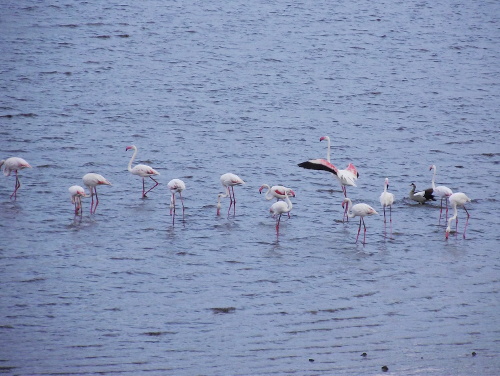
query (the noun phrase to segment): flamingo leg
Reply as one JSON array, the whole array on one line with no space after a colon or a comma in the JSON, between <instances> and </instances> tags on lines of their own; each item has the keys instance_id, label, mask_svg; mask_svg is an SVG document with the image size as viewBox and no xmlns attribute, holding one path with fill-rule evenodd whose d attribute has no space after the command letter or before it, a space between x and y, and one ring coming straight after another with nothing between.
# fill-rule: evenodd
<instances>
[{"instance_id":1,"label":"flamingo leg","mask_svg":"<svg viewBox=\"0 0 500 376\"><path fill-rule=\"evenodd\" d=\"M357 243L359 236L359 235L361 228L362 217L360 217L360 219L358 229L357 235L355 243Z\"/></svg>"},{"instance_id":2,"label":"flamingo leg","mask_svg":"<svg viewBox=\"0 0 500 376\"><path fill-rule=\"evenodd\" d=\"M17 198L17 191L21 186L20 181L18 177L18 172L19 171L15 170L16 179L14 192L11 194L10 198L11 200L14 195L14 200L18 199Z\"/></svg>"},{"instance_id":3,"label":"flamingo leg","mask_svg":"<svg viewBox=\"0 0 500 376\"><path fill-rule=\"evenodd\" d=\"M179 194L181 201L183 212L183 217L184 215L185 208L184 204L182 194L180 191Z\"/></svg>"},{"instance_id":4,"label":"flamingo leg","mask_svg":"<svg viewBox=\"0 0 500 376\"><path fill-rule=\"evenodd\" d=\"M442 215L443 205L443 198L441 198L440 209L439 224L440 224L441 219Z\"/></svg>"},{"instance_id":5,"label":"flamingo leg","mask_svg":"<svg viewBox=\"0 0 500 376\"><path fill-rule=\"evenodd\" d=\"M363 245L366 244L366 227L363 217L361 217L362 222L364 227L364 234Z\"/></svg>"},{"instance_id":6,"label":"flamingo leg","mask_svg":"<svg viewBox=\"0 0 500 376\"><path fill-rule=\"evenodd\" d=\"M343 217L343 223L344 221L344 220L348 222L348 213L347 215L348 211L349 203L347 202L346 201L345 205Z\"/></svg>"},{"instance_id":7,"label":"flamingo leg","mask_svg":"<svg viewBox=\"0 0 500 376\"><path fill-rule=\"evenodd\" d=\"M235 215L236 203L235 195L234 191L234 187L233 186L229 187L231 188L232 194L233 210L233 215Z\"/></svg>"},{"instance_id":8,"label":"flamingo leg","mask_svg":"<svg viewBox=\"0 0 500 376\"><path fill-rule=\"evenodd\" d=\"M95 214L98 204L99 203L97 191L96 187L94 187L95 194L96 198L96 200L93 213Z\"/></svg>"},{"instance_id":9,"label":"flamingo leg","mask_svg":"<svg viewBox=\"0 0 500 376\"><path fill-rule=\"evenodd\" d=\"M391 238L392 236L392 206L393 205L389 206L390 216L390 226Z\"/></svg>"},{"instance_id":10,"label":"flamingo leg","mask_svg":"<svg viewBox=\"0 0 500 376\"><path fill-rule=\"evenodd\" d=\"M93 213L94 199L94 187L89 187L90 192L91 196L91 200L90 213L91 214Z\"/></svg>"},{"instance_id":11,"label":"flamingo leg","mask_svg":"<svg viewBox=\"0 0 500 376\"><path fill-rule=\"evenodd\" d=\"M175 199L175 193L173 192L171 196L171 202L170 215L174 214L175 216L176 209L175 204L176 206Z\"/></svg>"},{"instance_id":12,"label":"flamingo leg","mask_svg":"<svg viewBox=\"0 0 500 376\"><path fill-rule=\"evenodd\" d=\"M155 185L145 192L144 191L145 187L144 189L144 177L143 180L143 197L146 197L147 193L148 193L152 190L157 186L159 185L159 182L152 177L150 175L149 178L155 182Z\"/></svg>"},{"instance_id":13,"label":"flamingo leg","mask_svg":"<svg viewBox=\"0 0 500 376\"><path fill-rule=\"evenodd\" d=\"M464 229L463 237L465 240L466 236L466 230L468 223L470 215L469 214L467 210L464 205L464 209L467 215L466 221Z\"/></svg>"},{"instance_id":14,"label":"flamingo leg","mask_svg":"<svg viewBox=\"0 0 500 376\"><path fill-rule=\"evenodd\" d=\"M384 215L384 225L386 222L386 208L384 205L383 209Z\"/></svg>"},{"instance_id":15,"label":"flamingo leg","mask_svg":"<svg viewBox=\"0 0 500 376\"><path fill-rule=\"evenodd\" d=\"M279 232L279 228L281 216L281 214L277 217L276 224L276 231L278 235Z\"/></svg>"}]
</instances>

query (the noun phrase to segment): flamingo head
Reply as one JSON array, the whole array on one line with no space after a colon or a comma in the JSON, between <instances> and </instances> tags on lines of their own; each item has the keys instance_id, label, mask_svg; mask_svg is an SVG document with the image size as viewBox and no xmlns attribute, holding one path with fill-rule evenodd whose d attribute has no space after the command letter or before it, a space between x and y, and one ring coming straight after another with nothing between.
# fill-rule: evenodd
<instances>
[{"instance_id":1,"label":"flamingo head","mask_svg":"<svg viewBox=\"0 0 500 376\"><path fill-rule=\"evenodd\" d=\"M320 139L320 141L327 140L325 141L329 141L329 137L327 136L322 136Z\"/></svg>"},{"instance_id":2,"label":"flamingo head","mask_svg":"<svg viewBox=\"0 0 500 376\"><path fill-rule=\"evenodd\" d=\"M261 194L263 189L267 186L263 185L259 188L259 193Z\"/></svg>"},{"instance_id":3,"label":"flamingo head","mask_svg":"<svg viewBox=\"0 0 500 376\"><path fill-rule=\"evenodd\" d=\"M436 166L435 165L431 165L429 168L429 170L437 169L436 168Z\"/></svg>"},{"instance_id":4,"label":"flamingo head","mask_svg":"<svg viewBox=\"0 0 500 376\"><path fill-rule=\"evenodd\" d=\"M289 189L286 191L287 195L294 197L296 197L295 194L295 192L291 189Z\"/></svg>"},{"instance_id":5,"label":"flamingo head","mask_svg":"<svg viewBox=\"0 0 500 376\"><path fill-rule=\"evenodd\" d=\"M126 147L126 151L131 150L129 149L134 149L135 151L136 147L135 145L131 145Z\"/></svg>"}]
</instances>

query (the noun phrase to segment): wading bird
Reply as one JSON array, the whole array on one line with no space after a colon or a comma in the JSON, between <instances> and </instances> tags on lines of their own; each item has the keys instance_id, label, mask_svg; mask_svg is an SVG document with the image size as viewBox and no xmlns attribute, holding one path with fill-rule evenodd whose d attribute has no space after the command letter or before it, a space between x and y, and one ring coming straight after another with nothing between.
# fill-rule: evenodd
<instances>
[{"instance_id":1,"label":"wading bird","mask_svg":"<svg viewBox=\"0 0 500 376\"><path fill-rule=\"evenodd\" d=\"M185 209L183 201L182 192L186 187L184 182L182 180L178 179L172 179L172 180L168 182L167 186L169 189L171 193L170 211L170 215L174 214L175 216L176 205L175 198L175 194L178 193L181 200L183 215Z\"/></svg>"},{"instance_id":2,"label":"wading bird","mask_svg":"<svg viewBox=\"0 0 500 376\"><path fill-rule=\"evenodd\" d=\"M69 187L69 191L71 196L71 201L74 205L75 209L75 215L82 214L83 214L83 210L81 200L82 197L87 197L87 196L83 187L76 185Z\"/></svg>"},{"instance_id":3,"label":"wading bird","mask_svg":"<svg viewBox=\"0 0 500 376\"><path fill-rule=\"evenodd\" d=\"M220 215L220 208L221 206L220 199L224 197L229 197L230 201L230 205L228 209L228 216L232 205L233 207L233 214L235 214L235 207L236 201L234 193L234 186L239 185L246 184L241 178L236 175L232 173L226 173L221 175L220 179L221 183L225 189L226 192L223 194L219 194L218 196L217 211L217 215Z\"/></svg>"},{"instance_id":4,"label":"wading bird","mask_svg":"<svg viewBox=\"0 0 500 376\"><path fill-rule=\"evenodd\" d=\"M364 235L363 244L367 243L366 242L366 226L364 222L364 217L379 214L370 205L363 203L359 203L352 206L352 202L350 198L344 198L342 205L343 208L346 204L351 206L350 212L349 210L348 215L351 218L358 216L360 217L359 225L356 240L356 244L359 238L359 234L361 229L361 223L364 227Z\"/></svg>"},{"instance_id":5,"label":"wading bird","mask_svg":"<svg viewBox=\"0 0 500 376\"><path fill-rule=\"evenodd\" d=\"M391 228L391 234L392 232L392 205L394 202L394 194L391 193L387 191L387 190L389 186L389 179L385 177L384 186L384 190L380 196L380 202L383 208L384 216L384 227L385 229L386 219L386 207L389 207L389 212Z\"/></svg>"},{"instance_id":6,"label":"wading bird","mask_svg":"<svg viewBox=\"0 0 500 376\"><path fill-rule=\"evenodd\" d=\"M463 237L465 240L466 234L466 230L468 222L470 216L465 206L466 203L471 202L471 199L461 192L453 193L449 198L450 204L454 211L454 215L448 219L448 225L445 234L445 238L448 239L449 234L451 230L451 224L453 220L456 220L456 233L458 230L458 211L457 207L462 205L467 215L466 222L464 228Z\"/></svg>"},{"instance_id":7,"label":"wading bird","mask_svg":"<svg viewBox=\"0 0 500 376\"><path fill-rule=\"evenodd\" d=\"M134 150L133 154L129 162L128 166L128 170L133 174L142 177L143 186L142 193L142 198L147 197L146 195L160 183L151 176L157 175L161 175L158 172L148 165L140 164L137 165L132 168L132 164L136 156L138 151L136 145L126 146L126 151L130 150L130 149ZM149 189L150 190L145 191L145 178L148 177L155 182L155 185Z\"/></svg>"},{"instance_id":8,"label":"wading bird","mask_svg":"<svg viewBox=\"0 0 500 376\"><path fill-rule=\"evenodd\" d=\"M285 195L287 194L292 197L295 197L295 193L292 189L282 186L275 186L269 187L269 185L265 184L263 184L259 189L259 193L261 194L264 189L267 188L267 190L265 196L266 200L271 200L275 198L278 200L283 200L285 199ZM290 217L290 213L288 211L288 217Z\"/></svg>"},{"instance_id":9,"label":"wading bird","mask_svg":"<svg viewBox=\"0 0 500 376\"><path fill-rule=\"evenodd\" d=\"M423 204L428 201L433 200L431 201L436 201L433 194L433 189L429 188L424 191L415 192L417 186L413 183L411 183L412 188L410 192L409 193L409 198L414 201L418 202L419 204Z\"/></svg>"},{"instance_id":10,"label":"wading bird","mask_svg":"<svg viewBox=\"0 0 500 376\"><path fill-rule=\"evenodd\" d=\"M0 168L4 167L3 168L3 172L5 176L10 176L11 172L14 171L16 176L15 187L14 191L11 195L10 198L14 197L15 201L17 198L17 191L21 186L18 174L18 170L21 170L25 168L32 168L27 161L21 158L17 157L11 157L7 159L0 161Z\"/></svg>"},{"instance_id":11,"label":"wading bird","mask_svg":"<svg viewBox=\"0 0 500 376\"><path fill-rule=\"evenodd\" d=\"M111 183L100 174L93 173L89 173L84 175L82 179L84 183L88 188L90 192L91 198L91 203L90 212L91 214L95 213L99 202L96 187L99 185L111 185ZM94 194L96 198L95 205L94 204Z\"/></svg>"},{"instance_id":12,"label":"wading bird","mask_svg":"<svg viewBox=\"0 0 500 376\"><path fill-rule=\"evenodd\" d=\"M288 191L285 190L284 194L285 198L285 201L278 201L273 204L270 208L270 213L272 214L273 218L276 218L276 229L277 235L279 232L279 227L282 213L287 213L289 214L293 207L293 206L288 196Z\"/></svg>"},{"instance_id":13,"label":"wading bird","mask_svg":"<svg viewBox=\"0 0 500 376\"><path fill-rule=\"evenodd\" d=\"M437 171L437 169L435 165L431 165L429 169L430 170L434 170L433 172L432 183L433 194L439 197L441 202L440 203L440 209L439 224L441 219L443 207L443 200L445 200L446 206L446 217L448 217L448 197L452 195L453 193L451 189L445 186L437 186L436 188L435 182L435 178Z\"/></svg>"}]
</instances>

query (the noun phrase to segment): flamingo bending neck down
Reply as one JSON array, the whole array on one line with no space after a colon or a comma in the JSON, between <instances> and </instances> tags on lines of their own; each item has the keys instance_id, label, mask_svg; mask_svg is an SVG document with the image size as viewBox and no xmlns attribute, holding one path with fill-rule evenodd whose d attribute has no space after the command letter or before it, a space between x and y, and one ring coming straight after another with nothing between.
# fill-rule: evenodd
<instances>
[{"instance_id":1,"label":"flamingo bending neck down","mask_svg":"<svg viewBox=\"0 0 500 376\"><path fill-rule=\"evenodd\" d=\"M3 172L5 176L10 176L11 172L14 171L16 177L15 186L14 192L11 194L10 199L14 198L15 201L17 198L17 191L21 186L18 174L18 170L21 170L25 168L32 168L27 161L22 158L16 157L11 157L7 159L0 161L0 168L4 167L3 168Z\"/></svg>"},{"instance_id":2,"label":"flamingo bending neck down","mask_svg":"<svg viewBox=\"0 0 500 376\"><path fill-rule=\"evenodd\" d=\"M282 186L274 186L270 187L269 185L265 184L263 184L259 189L259 193L261 194L264 189L267 188L267 190L265 196L266 200L271 200L275 198L279 201L280 199L284 200L285 199L287 194L290 196L295 197L295 193L292 189ZM290 217L290 213L288 211L288 217Z\"/></svg>"},{"instance_id":3,"label":"flamingo bending neck down","mask_svg":"<svg viewBox=\"0 0 500 376\"><path fill-rule=\"evenodd\" d=\"M385 177L384 186L384 190L380 196L380 202L383 208L384 216L384 227L385 229L386 221L386 207L389 207L389 211L391 230L391 234L392 232L392 204L394 203L395 197L394 199L394 194L391 193L387 190L389 186L389 179Z\"/></svg>"},{"instance_id":4,"label":"flamingo bending neck down","mask_svg":"<svg viewBox=\"0 0 500 376\"><path fill-rule=\"evenodd\" d=\"M142 194L142 198L147 197L146 195L157 186L159 185L159 182L152 177L152 176L161 174L148 165L140 164L137 165L132 168L132 164L136 156L138 151L136 145L126 146L126 151L130 150L130 149L134 150L133 154L129 162L128 166L128 170L133 174L142 177L143 187ZM149 189L150 190L145 191L145 178L148 177L155 182L155 185Z\"/></svg>"},{"instance_id":5,"label":"flamingo bending neck down","mask_svg":"<svg viewBox=\"0 0 500 376\"><path fill-rule=\"evenodd\" d=\"M436 200L433 194L433 189L429 188L424 191L415 192L417 186L413 183L411 183L412 188L410 192L409 193L409 198L414 201L418 202L419 204L423 204L428 201L433 200L431 201L436 201Z\"/></svg>"},{"instance_id":6,"label":"flamingo bending neck down","mask_svg":"<svg viewBox=\"0 0 500 376\"><path fill-rule=\"evenodd\" d=\"M174 214L175 215L176 206L175 199L175 194L178 193L181 200L181 201L183 213L184 216L184 211L185 209L183 201L182 192L186 187L184 182L182 180L178 179L172 179L167 185L171 193L170 214L170 215Z\"/></svg>"},{"instance_id":7,"label":"flamingo bending neck down","mask_svg":"<svg viewBox=\"0 0 500 376\"><path fill-rule=\"evenodd\" d=\"M442 214L443 206L443 200L445 200L446 206L446 217L448 217L448 197L452 195L453 193L451 189L445 186L437 186L436 188L435 182L435 178L437 171L437 169L435 165L431 165L429 169L430 170L434 170L433 172L432 183L433 194L437 195L441 200L440 205L440 211L439 222L440 224Z\"/></svg>"},{"instance_id":8,"label":"flamingo bending neck down","mask_svg":"<svg viewBox=\"0 0 500 376\"><path fill-rule=\"evenodd\" d=\"M82 179L84 183L89 189L91 197L91 203L90 212L91 214L95 213L99 202L96 187L99 185L111 185L111 183L100 174L93 173L89 173L84 175ZM94 204L94 194L96 198L95 205Z\"/></svg>"},{"instance_id":9,"label":"flamingo bending neck down","mask_svg":"<svg viewBox=\"0 0 500 376\"><path fill-rule=\"evenodd\" d=\"M69 191L71 196L71 201L74 205L75 209L75 215L79 215L78 214L82 215L83 214L83 210L81 200L82 197L88 197L83 187L76 185L69 187Z\"/></svg>"},{"instance_id":10,"label":"flamingo bending neck down","mask_svg":"<svg viewBox=\"0 0 500 376\"><path fill-rule=\"evenodd\" d=\"M454 211L454 215L448 219L448 225L445 234L445 238L448 239L449 234L451 230L451 224L453 220L456 220L456 233L458 230L458 212L457 207L462 206L466 212L467 216L466 222L464 228L463 237L465 240L466 234L466 230L468 222L470 216L465 206L466 203L471 202L471 199L461 192L453 193L449 198L450 203Z\"/></svg>"},{"instance_id":11,"label":"flamingo bending neck down","mask_svg":"<svg viewBox=\"0 0 500 376\"><path fill-rule=\"evenodd\" d=\"M273 218L276 218L276 229L277 235L279 232L279 227L282 213L287 213L289 214L293 207L293 205L288 196L288 191L286 190L284 191L285 201L278 201L273 204L270 208L270 213L272 214Z\"/></svg>"},{"instance_id":12,"label":"flamingo bending neck down","mask_svg":"<svg viewBox=\"0 0 500 376\"><path fill-rule=\"evenodd\" d=\"M366 226L364 222L364 217L366 216L375 215L379 214L372 207L367 204L363 203L356 204L353 206L350 198L344 198L342 205L343 208L346 204L352 206L349 212L348 211L348 216L351 218L358 216L360 217L358 231L356 239L356 244L358 240L361 227L362 223L364 227L364 235L363 244L366 244Z\"/></svg>"},{"instance_id":13,"label":"flamingo bending neck down","mask_svg":"<svg viewBox=\"0 0 500 376\"><path fill-rule=\"evenodd\" d=\"M225 194L218 194L217 215L220 215L220 211L221 205L220 201L222 197L230 197L230 205L228 209L228 217L232 205L233 207L233 213L235 216L235 207L236 201L234 191L234 185L241 185L246 183L238 176L232 173L228 173L221 175L220 179L221 183L225 189Z\"/></svg>"}]
</instances>

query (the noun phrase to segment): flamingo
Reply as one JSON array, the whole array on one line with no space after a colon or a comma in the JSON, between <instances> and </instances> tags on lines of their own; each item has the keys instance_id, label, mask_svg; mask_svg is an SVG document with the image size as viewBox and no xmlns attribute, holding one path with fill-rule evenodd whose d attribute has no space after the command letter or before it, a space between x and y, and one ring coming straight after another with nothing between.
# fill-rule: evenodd
<instances>
[{"instance_id":1,"label":"flamingo","mask_svg":"<svg viewBox=\"0 0 500 376\"><path fill-rule=\"evenodd\" d=\"M99 202L96 187L99 185L111 185L111 183L100 174L93 173L89 173L84 175L82 179L84 183L89 189L91 196L91 203L90 214L95 213ZM95 207L94 204L94 193L96 197Z\"/></svg>"},{"instance_id":2,"label":"flamingo","mask_svg":"<svg viewBox=\"0 0 500 376\"><path fill-rule=\"evenodd\" d=\"M380 202L383 208L384 214L384 224L386 224L386 207L389 207L390 217L391 229L391 233L392 231L392 203L393 205L395 199L394 194L391 193L387 191L387 190L389 186L389 179L385 177L384 186L384 190L380 196Z\"/></svg>"},{"instance_id":3,"label":"flamingo","mask_svg":"<svg viewBox=\"0 0 500 376\"><path fill-rule=\"evenodd\" d=\"M342 203L342 208L345 204L352 206L351 210L348 212L348 216L352 218L358 216L360 217L360 220L355 244L358 240L361 227L362 223L364 227L364 235L363 244L365 244L366 236L366 226L364 222L364 217L372 215L378 215L374 208L367 204L363 203L357 203L353 207L351 199L346 197Z\"/></svg>"},{"instance_id":4,"label":"flamingo","mask_svg":"<svg viewBox=\"0 0 500 376\"><path fill-rule=\"evenodd\" d=\"M178 193L181 200L182 205L183 213L184 214L185 207L184 206L182 194L181 192L186 188L185 184L182 180L178 179L172 179L172 180L168 182L167 186L169 189L171 193L170 214L170 215L175 214L175 193Z\"/></svg>"},{"instance_id":5,"label":"flamingo","mask_svg":"<svg viewBox=\"0 0 500 376\"><path fill-rule=\"evenodd\" d=\"M435 182L435 178L437 171L437 169L435 165L431 165L429 169L430 170L434 170L432 179L432 183L433 193L438 196L441 200L440 205L440 211L439 224L441 219L443 207L443 200L445 200L446 204L446 218L448 215L448 200L447 202L448 197L452 195L453 193L451 189L445 186L437 186L436 188Z\"/></svg>"},{"instance_id":6,"label":"flamingo","mask_svg":"<svg viewBox=\"0 0 500 376\"><path fill-rule=\"evenodd\" d=\"M235 214L235 207L236 201L234 193L234 186L239 185L246 184L241 178L236 175L232 173L226 173L221 175L220 179L221 183L224 187L226 192L223 194L219 194L218 196L217 211L217 215L220 215L220 209L221 205L220 200L223 197L230 197L230 205L228 211L228 216L231 206L234 205L233 210Z\"/></svg>"},{"instance_id":7,"label":"flamingo","mask_svg":"<svg viewBox=\"0 0 500 376\"><path fill-rule=\"evenodd\" d=\"M457 207L462 205L467 215L467 217L464 229L463 238L465 239L466 230L468 222L470 216L465 206L466 203L471 202L471 199L461 192L457 192L449 196L450 204L454 211L454 215L448 219L448 225L446 229L445 238L448 239L449 234L451 230L451 222L456 219L456 232L458 229L458 212Z\"/></svg>"},{"instance_id":8,"label":"flamingo","mask_svg":"<svg viewBox=\"0 0 500 376\"><path fill-rule=\"evenodd\" d=\"M279 232L279 228L281 216L284 212L289 214L293 207L292 203L289 198L288 195L289 191L286 190L284 191L285 201L278 201L273 204L270 208L270 213L272 213L273 218L276 218L276 229L277 235Z\"/></svg>"},{"instance_id":9,"label":"flamingo","mask_svg":"<svg viewBox=\"0 0 500 376\"><path fill-rule=\"evenodd\" d=\"M424 191L420 191L415 193L416 187L415 183L411 183L412 189L409 194L409 198L414 201L418 202L419 204L423 204L428 201L433 200L431 201L436 201L436 200L433 194L433 188L429 188Z\"/></svg>"},{"instance_id":10,"label":"flamingo","mask_svg":"<svg viewBox=\"0 0 500 376\"><path fill-rule=\"evenodd\" d=\"M331 142L329 136L321 136L320 141L327 140L327 159L317 159L311 160L298 164L298 166L307 169L319 170L323 170L328 171L335 175L338 180L340 184L345 197L347 197L346 186L352 186L356 187L356 182L359 177L356 167L351 163L344 169L339 170L337 167L330 163L330 156ZM347 213L348 209L348 203L345 207L343 218L348 219Z\"/></svg>"},{"instance_id":11,"label":"flamingo","mask_svg":"<svg viewBox=\"0 0 500 376\"><path fill-rule=\"evenodd\" d=\"M10 199L14 196L14 200L18 199L17 198L17 191L21 186L21 184L18 175L18 170L21 170L25 168L32 168L28 162L22 158L16 157L11 157L7 159L0 161L0 169L3 165L3 172L5 176L9 176L13 170L15 173L16 179L14 192L11 194Z\"/></svg>"},{"instance_id":12,"label":"flamingo","mask_svg":"<svg viewBox=\"0 0 500 376\"><path fill-rule=\"evenodd\" d=\"M285 195L286 193L293 197L295 197L295 193L292 189L282 186L274 186L270 187L269 185L265 184L263 184L259 189L259 193L261 194L264 189L267 188L267 190L265 196L266 200L273 200L271 199L275 198L278 200L283 199L285 199ZM290 219L290 214L288 211L288 216Z\"/></svg>"},{"instance_id":13,"label":"flamingo","mask_svg":"<svg viewBox=\"0 0 500 376\"><path fill-rule=\"evenodd\" d=\"M155 188L160 183L151 176L157 175L161 175L158 172L148 165L140 164L137 165L132 168L132 164L136 156L138 151L136 145L126 146L126 151L131 150L129 149L135 150L129 162L128 166L128 170L133 174L142 177L143 184L142 197L148 197L145 195ZM149 189L150 190L145 191L145 178L148 177L154 181L155 185Z\"/></svg>"},{"instance_id":14,"label":"flamingo","mask_svg":"<svg viewBox=\"0 0 500 376\"><path fill-rule=\"evenodd\" d=\"M83 187L76 185L74 185L69 188L69 190L71 197L71 202L74 204L75 208L75 215L83 213L82 205L81 202L81 198L83 197L87 197L87 196Z\"/></svg>"}]
</instances>

